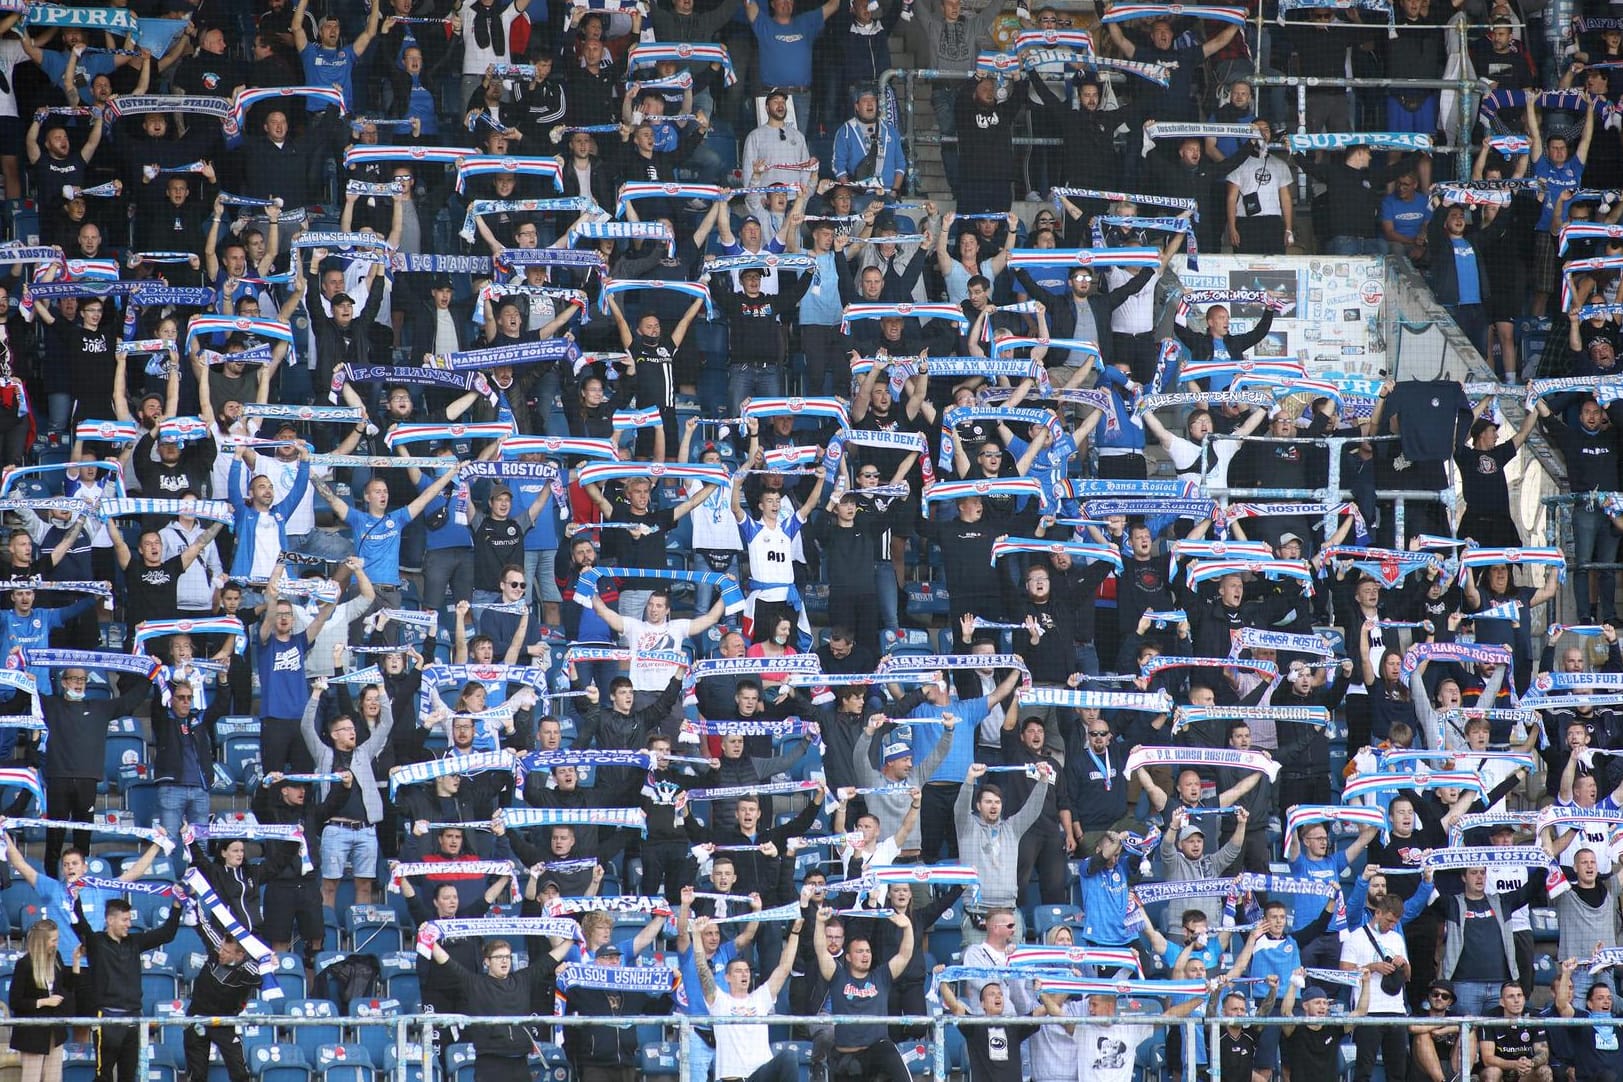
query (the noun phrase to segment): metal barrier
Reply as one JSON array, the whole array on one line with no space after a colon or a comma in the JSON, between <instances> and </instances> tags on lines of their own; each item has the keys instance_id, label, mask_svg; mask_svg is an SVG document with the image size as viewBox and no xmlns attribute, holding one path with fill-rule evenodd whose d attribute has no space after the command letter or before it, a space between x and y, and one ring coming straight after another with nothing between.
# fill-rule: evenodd
<instances>
[{"instance_id":1,"label":"metal barrier","mask_svg":"<svg viewBox=\"0 0 1623 1082\"><path fill-rule=\"evenodd\" d=\"M1325 503L1326 511L1322 528L1327 539L1333 534L1338 523L1330 508L1353 497L1353 492L1340 486L1341 452L1349 444L1399 441L1399 436L1362 437L1298 437L1242 436L1212 433L1201 443L1201 494L1215 499L1225 512L1231 499L1293 500ZM1253 443L1297 444L1324 447L1328 450L1328 467L1325 487L1315 489L1214 487L1207 483L1210 467L1208 453L1214 440ZM1391 501L1394 505L1394 547L1401 547L1404 541L1405 507L1408 502L1442 503L1451 515L1455 504L1455 493L1451 488L1434 492L1427 490L1378 490L1376 496L1378 501Z\"/></svg>"},{"instance_id":2,"label":"metal barrier","mask_svg":"<svg viewBox=\"0 0 1623 1082\"><path fill-rule=\"evenodd\" d=\"M196 1025L213 1027L254 1026L293 1028L316 1025L342 1028L391 1027L395 1034L396 1060L392 1082L409 1082L412 1067L422 1068L424 1082L434 1079L436 1041L422 1039L438 1029L480 1025L570 1027L607 1024L608 1018L572 1015L486 1016L419 1014L393 1016L315 1017L256 1014L224 1017L184 1016L118 1018L118 1025L138 1026L139 1077L145 1078L152 1061L152 1027L187 1028ZM683 1046L694 1027L736 1024L779 1026L821 1026L851 1024L921 1027L930 1030L930 1075L939 1082L948 1079L945 1031L949 1025L958 1028L1010 1024L1053 1025L1092 1027L1125 1023L1181 1029L1184 1049L1194 1050L1204 1029L1208 1049L1218 1048L1220 1031L1228 1020L1217 1017L1119 1014L1113 1016L1007 1017L934 1015L910 1016L736 1016L695 1018L685 1015L616 1015L611 1022L617 1026L675 1026ZM1326 1025L1386 1028L1438 1023L1438 1017L1331 1014L1321 1021ZM51 1018L4 1018L0 1026L98 1028L109 1020L95 1017ZM1199 1065L1196 1056L1185 1054L1180 1073L1184 1082L1195 1082L1202 1068L1211 1082L1221 1082L1221 1056L1208 1055L1208 1064ZM1461 1027L1460 1046L1472 1047L1472 1032L1480 1027L1503 1027L1505 1018L1477 1017L1448 1017L1447 1022ZM1303 1026L1307 1018L1248 1015L1232 1020L1247 1027ZM1535 1016L1541 1028L1571 1028L1598 1024L1588 1017L1563 1018ZM687 1056L678 1055L678 1082L704 1082L693 1077ZM415 1053L411 1060L403 1052Z\"/></svg>"}]
</instances>

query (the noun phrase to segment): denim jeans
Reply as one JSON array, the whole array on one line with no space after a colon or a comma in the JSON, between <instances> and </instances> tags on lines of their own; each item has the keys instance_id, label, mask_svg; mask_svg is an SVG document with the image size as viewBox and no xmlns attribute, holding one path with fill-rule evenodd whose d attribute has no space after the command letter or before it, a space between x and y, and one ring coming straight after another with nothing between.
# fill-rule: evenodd
<instances>
[{"instance_id":1,"label":"denim jeans","mask_svg":"<svg viewBox=\"0 0 1623 1082\"><path fill-rule=\"evenodd\" d=\"M1385 255L1387 250L1385 240L1379 237L1358 237L1347 235L1338 235L1330 238L1325 254L1338 256Z\"/></svg>"},{"instance_id":2,"label":"denim jeans","mask_svg":"<svg viewBox=\"0 0 1623 1082\"><path fill-rule=\"evenodd\" d=\"M471 600L473 576L472 548L438 548L428 550L425 557L422 602L425 608L443 612L447 608L446 593L448 587L453 601Z\"/></svg>"},{"instance_id":3,"label":"denim jeans","mask_svg":"<svg viewBox=\"0 0 1623 1082\"><path fill-rule=\"evenodd\" d=\"M878 606L880 630L897 630L899 626L899 587L896 579L894 567L889 558L875 561L874 585Z\"/></svg>"},{"instance_id":4,"label":"denim jeans","mask_svg":"<svg viewBox=\"0 0 1623 1082\"><path fill-rule=\"evenodd\" d=\"M1572 512L1574 536L1576 574L1573 578L1574 601L1579 619L1584 619L1593 607L1598 607L1600 619L1609 620L1615 616L1616 573L1608 570L1598 572L1598 596L1592 600L1589 595L1589 574L1582 569L1586 564L1614 562L1617 550L1617 538L1604 511L1575 506Z\"/></svg>"},{"instance_id":5,"label":"denim jeans","mask_svg":"<svg viewBox=\"0 0 1623 1082\"><path fill-rule=\"evenodd\" d=\"M758 397L778 397L783 395L783 369L777 364L731 364L728 370L728 377L730 416L738 416L742 410L742 403L747 399Z\"/></svg>"},{"instance_id":6,"label":"denim jeans","mask_svg":"<svg viewBox=\"0 0 1623 1082\"><path fill-rule=\"evenodd\" d=\"M1487 1015L1492 1008L1499 1005L1501 986L1501 981L1466 981L1454 980L1457 1014L1463 1017Z\"/></svg>"},{"instance_id":7,"label":"denim jeans","mask_svg":"<svg viewBox=\"0 0 1623 1082\"><path fill-rule=\"evenodd\" d=\"M210 793L205 787L167 784L159 787L157 795L159 822L172 839L180 839L183 825L188 823L207 824L210 814Z\"/></svg>"},{"instance_id":8,"label":"denim jeans","mask_svg":"<svg viewBox=\"0 0 1623 1082\"><path fill-rule=\"evenodd\" d=\"M555 579L557 549L526 549L524 557L524 566L526 585L525 601L533 607L539 602L561 603L562 598Z\"/></svg>"},{"instance_id":9,"label":"denim jeans","mask_svg":"<svg viewBox=\"0 0 1623 1082\"><path fill-rule=\"evenodd\" d=\"M72 415L73 397L67 393L52 393L47 396L47 408L48 412L47 431L62 434L68 430Z\"/></svg>"},{"instance_id":10,"label":"denim jeans","mask_svg":"<svg viewBox=\"0 0 1623 1082\"><path fill-rule=\"evenodd\" d=\"M684 1045L684 1054L689 1066L689 1076L696 1082L708 1082L711 1076L711 1070L715 1057L715 1050L698 1037L696 1033L690 1031Z\"/></svg>"},{"instance_id":11,"label":"denim jeans","mask_svg":"<svg viewBox=\"0 0 1623 1082\"><path fill-rule=\"evenodd\" d=\"M939 133L944 138L956 134L956 101L960 87L959 81L949 80L936 85L931 91L931 101ZM956 193L958 184L959 153L957 143L944 141L941 145L942 161L949 185Z\"/></svg>"}]
</instances>

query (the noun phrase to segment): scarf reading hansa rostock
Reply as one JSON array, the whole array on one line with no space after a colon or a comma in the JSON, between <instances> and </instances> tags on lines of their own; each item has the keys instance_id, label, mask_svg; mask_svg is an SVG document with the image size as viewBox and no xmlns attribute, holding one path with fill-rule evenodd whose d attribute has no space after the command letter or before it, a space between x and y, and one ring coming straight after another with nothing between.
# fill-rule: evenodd
<instances>
[{"instance_id":1,"label":"scarf reading hansa rostock","mask_svg":"<svg viewBox=\"0 0 1623 1082\"><path fill-rule=\"evenodd\" d=\"M1417 671L1422 661L1439 660L1455 662L1466 662L1481 665L1510 665L1513 660L1510 647L1505 645L1456 642L1424 642L1412 645L1403 655L1400 672L1405 681Z\"/></svg>"},{"instance_id":2,"label":"scarf reading hansa rostock","mask_svg":"<svg viewBox=\"0 0 1623 1082\"><path fill-rule=\"evenodd\" d=\"M1429 850L1422 856L1421 867L1433 870L1457 870L1475 867L1502 868L1547 867L1552 862L1549 855L1541 846L1484 846L1486 847L1442 848Z\"/></svg>"},{"instance_id":3,"label":"scarf reading hansa rostock","mask_svg":"<svg viewBox=\"0 0 1623 1082\"><path fill-rule=\"evenodd\" d=\"M1250 627L1244 627L1231 630L1231 656L1244 649L1266 649L1285 652L1308 654L1327 658L1336 655L1333 647L1323 636L1297 634Z\"/></svg>"},{"instance_id":4,"label":"scarf reading hansa rostock","mask_svg":"<svg viewBox=\"0 0 1623 1082\"><path fill-rule=\"evenodd\" d=\"M1265 773L1272 782L1277 776L1282 764L1262 752L1236 749L1190 748L1159 746L1139 746L1130 753L1124 768L1126 774L1131 775L1140 768L1162 765L1206 767L1223 767Z\"/></svg>"}]
</instances>

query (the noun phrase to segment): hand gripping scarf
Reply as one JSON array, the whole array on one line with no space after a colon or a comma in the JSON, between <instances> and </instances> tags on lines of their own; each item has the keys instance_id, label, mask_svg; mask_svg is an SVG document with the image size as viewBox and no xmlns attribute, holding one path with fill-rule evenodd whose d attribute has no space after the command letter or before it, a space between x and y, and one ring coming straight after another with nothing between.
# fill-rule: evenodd
<instances>
[{"instance_id":1,"label":"hand gripping scarf","mask_svg":"<svg viewBox=\"0 0 1623 1082\"><path fill-rule=\"evenodd\" d=\"M1401 667L1401 675L1405 681L1418 669L1421 662L1436 659L1485 665L1510 665L1513 661L1510 646L1456 642L1426 642L1413 644L1404 654Z\"/></svg>"},{"instance_id":2,"label":"hand gripping scarf","mask_svg":"<svg viewBox=\"0 0 1623 1082\"><path fill-rule=\"evenodd\" d=\"M811 256L761 251L757 253L747 253L735 256L707 257L704 268L711 273L725 273L756 269L770 272L775 270L812 271L816 269L816 258Z\"/></svg>"},{"instance_id":3,"label":"hand gripping scarf","mask_svg":"<svg viewBox=\"0 0 1623 1082\"><path fill-rule=\"evenodd\" d=\"M1025 660L1017 654L954 654L950 655L894 655L882 658L877 668L879 673L923 673L981 669L1014 669L1022 674L1022 688L1032 688L1032 679Z\"/></svg>"},{"instance_id":4,"label":"hand gripping scarf","mask_svg":"<svg viewBox=\"0 0 1623 1082\"><path fill-rule=\"evenodd\" d=\"M459 194L465 192L467 177L501 174L514 174L522 176L533 176L551 179L557 191L563 191L562 162L558 157L522 157L473 154L463 157L457 164L457 174L455 190Z\"/></svg>"},{"instance_id":5,"label":"hand gripping scarf","mask_svg":"<svg viewBox=\"0 0 1623 1082\"><path fill-rule=\"evenodd\" d=\"M1344 151L1353 147L1364 146L1374 149L1429 152L1434 148L1429 134L1406 132L1346 132L1342 133L1294 133L1286 136L1286 145L1293 154L1312 150Z\"/></svg>"},{"instance_id":6,"label":"hand gripping scarf","mask_svg":"<svg viewBox=\"0 0 1623 1082\"><path fill-rule=\"evenodd\" d=\"M627 53L627 71L633 71L641 67L653 66L662 61L674 61L680 64L689 65L696 63L719 64L723 70L725 86L732 86L736 81L736 74L725 46L717 44L697 44L682 42L644 42L633 46Z\"/></svg>"},{"instance_id":7,"label":"hand gripping scarf","mask_svg":"<svg viewBox=\"0 0 1623 1082\"><path fill-rule=\"evenodd\" d=\"M953 323L962 328L968 326L969 320L958 305L949 303L929 303L905 302L901 303L853 303L845 306L841 327L841 334L850 334L850 323L854 321L890 318L938 319Z\"/></svg>"},{"instance_id":8,"label":"hand gripping scarf","mask_svg":"<svg viewBox=\"0 0 1623 1082\"><path fill-rule=\"evenodd\" d=\"M143 653L145 644L156 638L164 638L176 635L231 635L235 637L235 654L243 654L248 636L240 619L232 616L201 616L193 618L142 621L136 625L132 643L132 652Z\"/></svg>"},{"instance_id":9,"label":"hand gripping scarf","mask_svg":"<svg viewBox=\"0 0 1623 1082\"><path fill-rule=\"evenodd\" d=\"M1409 790L1421 791L1444 788L1461 788L1485 795L1486 791L1479 773L1469 771L1445 771L1425 772L1417 771L1412 773L1402 772L1381 772L1357 775L1345 784L1342 795L1343 802L1383 793L1394 793Z\"/></svg>"},{"instance_id":10,"label":"hand gripping scarf","mask_svg":"<svg viewBox=\"0 0 1623 1082\"><path fill-rule=\"evenodd\" d=\"M432 781L441 777L496 771L513 771L514 761L504 751L478 752L460 755L449 755L442 758L404 765L390 773L389 790L391 801L395 799L400 787Z\"/></svg>"},{"instance_id":11,"label":"hand gripping scarf","mask_svg":"<svg viewBox=\"0 0 1623 1082\"><path fill-rule=\"evenodd\" d=\"M244 821L216 821L206 824L191 824L195 837L202 840L236 839L263 842L267 841L294 844L298 847L302 874L308 874L315 869L309 858L309 852L302 825L296 824L263 824Z\"/></svg>"},{"instance_id":12,"label":"hand gripping scarf","mask_svg":"<svg viewBox=\"0 0 1623 1082\"><path fill-rule=\"evenodd\" d=\"M1163 690L1152 692L1117 692L1045 687L1032 687L1019 691L1019 702L1023 705L1048 706L1062 706L1083 709L1113 710L1154 714L1172 713L1173 703L1169 694Z\"/></svg>"},{"instance_id":13,"label":"hand gripping scarf","mask_svg":"<svg viewBox=\"0 0 1623 1082\"><path fill-rule=\"evenodd\" d=\"M1174 715L1172 731L1176 733L1191 726L1208 722L1258 719L1279 722L1310 724L1322 728L1328 725L1331 713L1326 707L1310 706L1213 706L1207 707L1179 706Z\"/></svg>"},{"instance_id":14,"label":"hand gripping scarf","mask_svg":"<svg viewBox=\"0 0 1623 1082\"><path fill-rule=\"evenodd\" d=\"M1500 868L1547 867L1551 862L1548 853L1540 846L1487 846L1483 847L1447 848L1429 850L1422 858L1422 867L1434 870L1451 870L1477 867Z\"/></svg>"},{"instance_id":15,"label":"hand gripping scarf","mask_svg":"<svg viewBox=\"0 0 1623 1082\"><path fill-rule=\"evenodd\" d=\"M1156 746L1139 746L1130 753L1124 769L1129 776L1141 768L1160 765L1207 767L1223 767L1265 773L1271 782L1277 778L1281 764L1263 752L1245 750Z\"/></svg>"},{"instance_id":16,"label":"hand gripping scarf","mask_svg":"<svg viewBox=\"0 0 1623 1082\"><path fill-rule=\"evenodd\" d=\"M446 424L430 423L412 423L396 425L385 435L384 441L391 451L409 444L434 441L502 439L511 434L514 429L509 422L494 421L490 422L455 422ZM459 465L455 460L446 460L445 465L450 468Z\"/></svg>"},{"instance_id":17,"label":"hand gripping scarf","mask_svg":"<svg viewBox=\"0 0 1623 1082\"><path fill-rule=\"evenodd\" d=\"M849 414L845 403L837 397L756 397L745 403L741 412L741 420L755 419L760 420L778 416L812 417L832 421L841 429L850 428Z\"/></svg>"},{"instance_id":18,"label":"hand gripping scarf","mask_svg":"<svg viewBox=\"0 0 1623 1082\"><path fill-rule=\"evenodd\" d=\"M675 237L668 225L661 221L645 222L598 221L594 222L580 222L571 226L566 236L566 246L573 247L580 239L605 240L661 241L665 243L669 257L675 258Z\"/></svg>"},{"instance_id":19,"label":"hand gripping scarf","mask_svg":"<svg viewBox=\"0 0 1623 1082\"><path fill-rule=\"evenodd\" d=\"M1246 18L1245 7L1211 6L1176 4L1124 3L1114 5L1101 19L1101 23L1110 24L1146 19L1161 19L1171 17L1192 18L1229 24L1244 27Z\"/></svg>"},{"instance_id":20,"label":"hand gripping scarf","mask_svg":"<svg viewBox=\"0 0 1623 1082\"><path fill-rule=\"evenodd\" d=\"M1112 565L1119 575L1124 565L1120 551L1112 545L1087 543L1075 541L1050 541L1033 538L1006 538L994 542L991 553L991 562L994 566L1001 557L1019 553L1042 553L1050 555L1065 554L1074 560L1088 563L1104 562Z\"/></svg>"},{"instance_id":21,"label":"hand gripping scarf","mask_svg":"<svg viewBox=\"0 0 1623 1082\"><path fill-rule=\"evenodd\" d=\"M1442 560L1434 553L1356 546L1329 546L1320 551L1327 564L1320 574L1328 574L1328 562L1334 560L1348 560L1352 567L1374 579L1389 589L1394 588L1410 574L1419 571L1442 568Z\"/></svg>"},{"instance_id":22,"label":"hand gripping scarf","mask_svg":"<svg viewBox=\"0 0 1623 1082\"><path fill-rule=\"evenodd\" d=\"M971 497L1004 496L1032 498L1042 502L1046 494L1042 484L1037 478L1023 477L938 481L923 492L922 498L925 503L962 499Z\"/></svg>"},{"instance_id":23,"label":"hand gripping scarf","mask_svg":"<svg viewBox=\"0 0 1623 1082\"><path fill-rule=\"evenodd\" d=\"M1244 649L1268 649L1277 651L1308 654L1326 658L1335 656L1335 649L1323 636L1295 634L1251 627L1231 629L1231 657Z\"/></svg>"},{"instance_id":24,"label":"hand gripping scarf","mask_svg":"<svg viewBox=\"0 0 1623 1082\"><path fill-rule=\"evenodd\" d=\"M1231 574L1253 574L1273 580L1288 578L1302 583L1305 594L1310 595L1314 593L1312 566L1306 561L1278 559L1262 560L1228 559L1192 560L1186 571L1186 583L1191 588L1203 582L1219 579Z\"/></svg>"},{"instance_id":25,"label":"hand gripping scarf","mask_svg":"<svg viewBox=\"0 0 1623 1082\"><path fill-rule=\"evenodd\" d=\"M1053 266L1076 267L1092 267L1157 268L1161 265L1161 251L1152 247L1099 247L1090 249L1015 249L1010 251L1007 265L1012 268L1024 268Z\"/></svg>"},{"instance_id":26,"label":"hand gripping scarf","mask_svg":"<svg viewBox=\"0 0 1623 1082\"><path fill-rule=\"evenodd\" d=\"M1468 549L1459 556L1462 583L1466 570L1507 564L1512 567L1537 565L1557 568L1559 581L1566 582L1566 560L1561 548L1482 548Z\"/></svg>"},{"instance_id":27,"label":"hand gripping scarf","mask_svg":"<svg viewBox=\"0 0 1623 1082\"><path fill-rule=\"evenodd\" d=\"M1381 807L1336 805L1295 805L1288 811L1285 826L1285 855L1289 858L1290 851L1297 843L1299 829L1310 824L1325 823L1345 823L1361 827L1374 827L1380 830L1384 844L1388 836L1390 827L1386 810Z\"/></svg>"}]
</instances>

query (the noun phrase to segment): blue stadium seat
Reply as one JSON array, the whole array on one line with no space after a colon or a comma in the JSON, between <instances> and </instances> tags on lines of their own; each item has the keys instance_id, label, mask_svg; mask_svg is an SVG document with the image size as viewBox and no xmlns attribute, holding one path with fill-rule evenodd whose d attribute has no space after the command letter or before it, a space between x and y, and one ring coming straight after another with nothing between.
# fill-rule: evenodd
<instances>
[{"instance_id":1,"label":"blue stadium seat","mask_svg":"<svg viewBox=\"0 0 1623 1082\"><path fill-rule=\"evenodd\" d=\"M259 738L255 735L240 735L226 738L222 750L222 765L235 784L240 789L246 789L247 781L251 774L257 774L259 769Z\"/></svg>"},{"instance_id":2,"label":"blue stadium seat","mask_svg":"<svg viewBox=\"0 0 1623 1082\"><path fill-rule=\"evenodd\" d=\"M804 1041L778 1041L772 1043L771 1048L775 1054L782 1051L791 1051L795 1053L799 1076L799 1082L807 1082L810 1076L812 1053L812 1046L810 1042Z\"/></svg>"},{"instance_id":3,"label":"blue stadium seat","mask_svg":"<svg viewBox=\"0 0 1623 1082\"><path fill-rule=\"evenodd\" d=\"M153 825L158 820L157 786L151 781L132 782L121 788L125 808L128 809L135 824L144 827Z\"/></svg>"},{"instance_id":4,"label":"blue stadium seat","mask_svg":"<svg viewBox=\"0 0 1623 1082\"><path fill-rule=\"evenodd\" d=\"M399 1049L391 1043L386 1050L383 1066L384 1072L392 1078L395 1074L400 1060L406 1060L406 1074L407 1082L426 1082L422 1061L423 1050L420 1044L411 1044Z\"/></svg>"},{"instance_id":5,"label":"blue stadium seat","mask_svg":"<svg viewBox=\"0 0 1623 1082\"><path fill-rule=\"evenodd\" d=\"M144 966L141 976L141 986L143 1013L150 1015L154 1012L158 1004L171 1002L178 998L180 993L179 972L166 966L155 966Z\"/></svg>"},{"instance_id":6,"label":"blue stadium seat","mask_svg":"<svg viewBox=\"0 0 1623 1082\"><path fill-rule=\"evenodd\" d=\"M84 1043L70 1042L63 1046L63 1063L62 1074L63 1082L94 1082L96 1061L93 1045Z\"/></svg>"},{"instance_id":7,"label":"blue stadium seat","mask_svg":"<svg viewBox=\"0 0 1623 1082\"><path fill-rule=\"evenodd\" d=\"M322 1045L317 1052L316 1071L322 1082L373 1082L374 1068L371 1054L362 1045Z\"/></svg>"},{"instance_id":8,"label":"blue stadium seat","mask_svg":"<svg viewBox=\"0 0 1623 1082\"><path fill-rule=\"evenodd\" d=\"M1033 929L1039 942L1046 942L1046 933L1057 925L1067 923L1080 916L1080 909L1073 905L1039 905L1033 915Z\"/></svg>"},{"instance_id":9,"label":"blue stadium seat","mask_svg":"<svg viewBox=\"0 0 1623 1082\"><path fill-rule=\"evenodd\" d=\"M315 1056L322 1045L333 1045L341 1043L341 1030L338 1020L341 1016L334 1001L322 999L299 999L286 1002L282 1013L298 1018L334 1019L331 1025L318 1024L287 1027L288 1032L286 1040L297 1048L307 1062L314 1062Z\"/></svg>"},{"instance_id":10,"label":"blue stadium seat","mask_svg":"<svg viewBox=\"0 0 1623 1082\"><path fill-rule=\"evenodd\" d=\"M675 1079L679 1076L680 1050L678 1043L672 1041L640 1046L638 1050L638 1065L640 1076L644 1081L660 1079Z\"/></svg>"},{"instance_id":11,"label":"blue stadium seat","mask_svg":"<svg viewBox=\"0 0 1623 1082\"><path fill-rule=\"evenodd\" d=\"M572 1077L572 1071L566 1054L563 1048L556 1044L548 1043L538 1043L539 1055L531 1057L531 1066L535 1072L536 1082L565 1082Z\"/></svg>"},{"instance_id":12,"label":"blue stadium seat","mask_svg":"<svg viewBox=\"0 0 1623 1082\"><path fill-rule=\"evenodd\" d=\"M20 929L24 926L24 910L31 908L34 914L27 924L38 919L38 913L43 903L38 893L33 886L20 878L14 878L10 884L0 891L0 906L4 909L9 926Z\"/></svg>"},{"instance_id":13,"label":"blue stadium seat","mask_svg":"<svg viewBox=\"0 0 1623 1082\"><path fill-rule=\"evenodd\" d=\"M385 1025L352 1026L357 1042L369 1055L373 1064L382 1063L387 1049L393 1045L395 1036L393 1028ZM398 999L391 998L356 1001L350 1004L350 1017L361 1018L391 1017L409 1012Z\"/></svg>"},{"instance_id":14,"label":"blue stadium seat","mask_svg":"<svg viewBox=\"0 0 1623 1082\"><path fill-rule=\"evenodd\" d=\"M474 1078L476 1053L472 1044L460 1043L451 1045L444 1050L444 1060L451 1082L473 1082Z\"/></svg>"},{"instance_id":15,"label":"blue stadium seat","mask_svg":"<svg viewBox=\"0 0 1623 1082\"><path fill-rule=\"evenodd\" d=\"M380 954L399 951L402 947L400 927L396 914L390 906L370 905L353 905L342 911L343 932L350 951L356 953Z\"/></svg>"},{"instance_id":16,"label":"blue stadium seat","mask_svg":"<svg viewBox=\"0 0 1623 1082\"><path fill-rule=\"evenodd\" d=\"M250 1071L259 1082L311 1082L311 1070L309 1062L300 1049L294 1046L273 1044L255 1048L249 1059Z\"/></svg>"}]
</instances>

